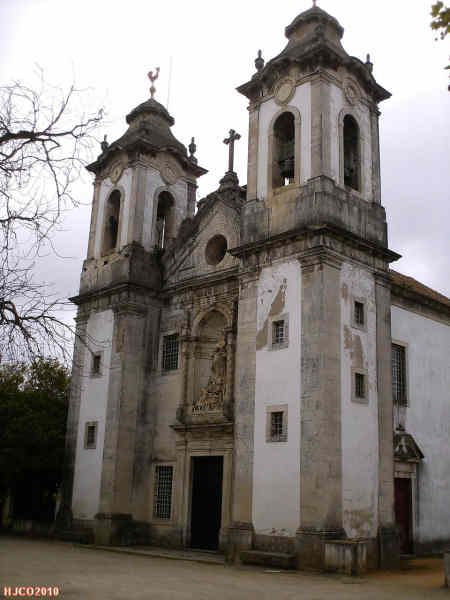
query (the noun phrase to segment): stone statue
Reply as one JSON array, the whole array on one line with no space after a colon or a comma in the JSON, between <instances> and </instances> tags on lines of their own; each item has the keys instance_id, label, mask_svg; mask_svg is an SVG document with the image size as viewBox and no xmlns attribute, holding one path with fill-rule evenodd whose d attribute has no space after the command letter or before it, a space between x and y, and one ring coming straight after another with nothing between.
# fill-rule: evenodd
<instances>
[{"instance_id":1,"label":"stone statue","mask_svg":"<svg viewBox=\"0 0 450 600\"><path fill-rule=\"evenodd\" d=\"M216 410L221 410L223 407L223 399L225 388L226 366L227 359L226 342L224 337L217 343L212 356L211 373L206 387L201 390L199 398L193 402L193 412L200 412Z\"/></svg>"}]
</instances>

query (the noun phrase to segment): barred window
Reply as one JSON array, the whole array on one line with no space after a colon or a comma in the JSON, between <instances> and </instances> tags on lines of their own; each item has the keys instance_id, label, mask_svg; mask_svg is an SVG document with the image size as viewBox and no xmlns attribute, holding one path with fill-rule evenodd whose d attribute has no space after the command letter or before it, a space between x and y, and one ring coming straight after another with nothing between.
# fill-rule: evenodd
<instances>
[{"instance_id":1,"label":"barred window","mask_svg":"<svg viewBox=\"0 0 450 600\"><path fill-rule=\"evenodd\" d=\"M405 347L393 343L392 348L392 373L393 401L395 405L407 406L406 374L406 358Z\"/></svg>"},{"instance_id":2,"label":"barred window","mask_svg":"<svg viewBox=\"0 0 450 600\"><path fill-rule=\"evenodd\" d=\"M173 476L173 466L167 466L157 465L155 469L154 501L153 512L153 517L157 519L171 519L172 488Z\"/></svg>"},{"instance_id":3,"label":"barred window","mask_svg":"<svg viewBox=\"0 0 450 600\"><path fill-rule=\"evenodd\" d=\"M356 301L354 303L354 320L356 325L360 326L364 326L365 322L364 308L364 304L362 302Z\"/></svg>"},{"instance_id":4,"label":"barred window","mask_svg":"<svg viewBox=\"0 0 450 600\"><path fill-rule=\"evenodd\" d=\"M162 369L167 371L168 370L174 370L178 369L179 338L177 333L172 335L164 336L163 341L162 364Z\"/></svg>"},{"instance_id":5,"label":"barred window","mask_svg":"<svg viewBox=\"0 0 450 600\"><path fill-rule=\"evenodd\" d=\"M275 344L282 344L285 340L285 324L284 320L273 321L273 330L272 343Z\"/></svg>"},{"instance_id":6,"label":"barred window","mask_svg":"<svg viewBox=\"0 0 450 600\"><path fill-rule=\"evenodd\" d=\"M366 393L365 392L365 378L364 374L359 373L355 373L355 394L356 398L365 398Z\"/></svg>"}]
</instances>

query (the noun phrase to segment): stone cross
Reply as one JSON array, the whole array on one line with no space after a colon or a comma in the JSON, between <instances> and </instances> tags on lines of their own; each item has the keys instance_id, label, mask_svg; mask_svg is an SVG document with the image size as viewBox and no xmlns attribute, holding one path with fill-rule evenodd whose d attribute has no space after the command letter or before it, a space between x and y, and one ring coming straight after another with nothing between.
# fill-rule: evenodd
<instances>
[{"instance_id":1,"label":"stone cross","mask_svg":"<svg viewBox=\"0 0 450 600\"><path fill-rule=\"evenodd\" d=\"M157 89L154 86L154 82L155 82L159 75L160 68L158 66L155 71L155 75L153 75L153 71L148 72L148 78L150 79L151 83L150 92L152 100Z\"/></svg>"},{"instance_id":2,"label":"stone cross","mask_svg":"<svg viewBox=\"0 0 450 600\"><path fill-rule=\"evenodd\" d=\"M234 142L240 139L241 135L234 131L236 130L230 129L229 134L229 138L224 139L223 142L224 144L229 145L229 158L228 171L233 173L234 159Z\"/></svg>"}]
</instances>

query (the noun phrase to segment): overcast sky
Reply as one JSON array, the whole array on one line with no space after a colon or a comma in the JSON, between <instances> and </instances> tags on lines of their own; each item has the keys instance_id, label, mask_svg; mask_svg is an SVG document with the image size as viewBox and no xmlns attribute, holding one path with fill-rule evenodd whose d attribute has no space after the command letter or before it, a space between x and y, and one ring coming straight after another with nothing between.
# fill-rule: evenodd
<instances>
[{"instance_id":1,"label":"overcast sky","mask_svg":"<svg viewBox=\"0 0 450 600\"><path fill-rule=\"evenodd\" d=\"M192 135L196 137L198 162L210 172L200 179L199 198L214 190L227 167L227 149L221 142L231 127L243 135L236 147L236 168L241 184L246 183L247 138L248 121L247 100L234 89L247 81L254 72L254 60L259 48L267 62L285 47L284 28L301 12L312 6L309 0L276 2L231 0L224 2L205 1L94 0L0 0L0 71L2 83L17 79L30 84L36 62L44 69L47 82L66 86L75 81L79 87L88 88L92 107L104 105L109 115L101 134L107 133L110 143L126 130L125 114L148 97L149 82L146 73L157 66L162 68L155 97L167 106L169 82L169 66L172 61L169 109L176 122L172 132L187 146ZM437 41L429 26L431 0L319 0L318 5L337 18L345 30L342 42L348 53L363 59L370 52L376 80L394 95L380 105L382 200L387 212L390 248L404 257L392 266L450 297L450 192L450 120L447 61L450 50L448 41ZM70 258L62 259L48 256L41 267L43 279L54 283L62 296L76 295L82 261L86 255L92 191L89 175L76 191L86 206L69 212L64 224L64 232L55 239L58 252Z\"/></svg>"}]
</instances>

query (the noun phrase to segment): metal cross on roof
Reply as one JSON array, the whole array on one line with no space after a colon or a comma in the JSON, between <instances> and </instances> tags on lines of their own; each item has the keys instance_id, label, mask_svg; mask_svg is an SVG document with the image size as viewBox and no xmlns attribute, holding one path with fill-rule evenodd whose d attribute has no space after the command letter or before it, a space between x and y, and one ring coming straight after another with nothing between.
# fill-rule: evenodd
<instances>
[{"instance_id":1,"label":"metal cross on roof","mask_svg":"<svg viewBox=\"0 0 450 600\"><path fill-rule=\"evenodd\" d=\"M150 79L151 83L150 92L152 100L157 88L154 87L154 81L158 78L160 69L158 66L155 71L155 75L153 75L153 71L148 72L148 78Z\"/></svg>"},{"instance_id":2,"label":"metal cross on roof","mask_svg":"<svg viewBox=\"0 0 450 600\"><path fill-rule=\"evenodd\" d=\"M234 129L230 129L229 133L229 137L223 140L223 144L229 145L229 158L228 171L233 173L234 159L234 142L240 139L241 137Z\"/></svg>"}]
</instances>

